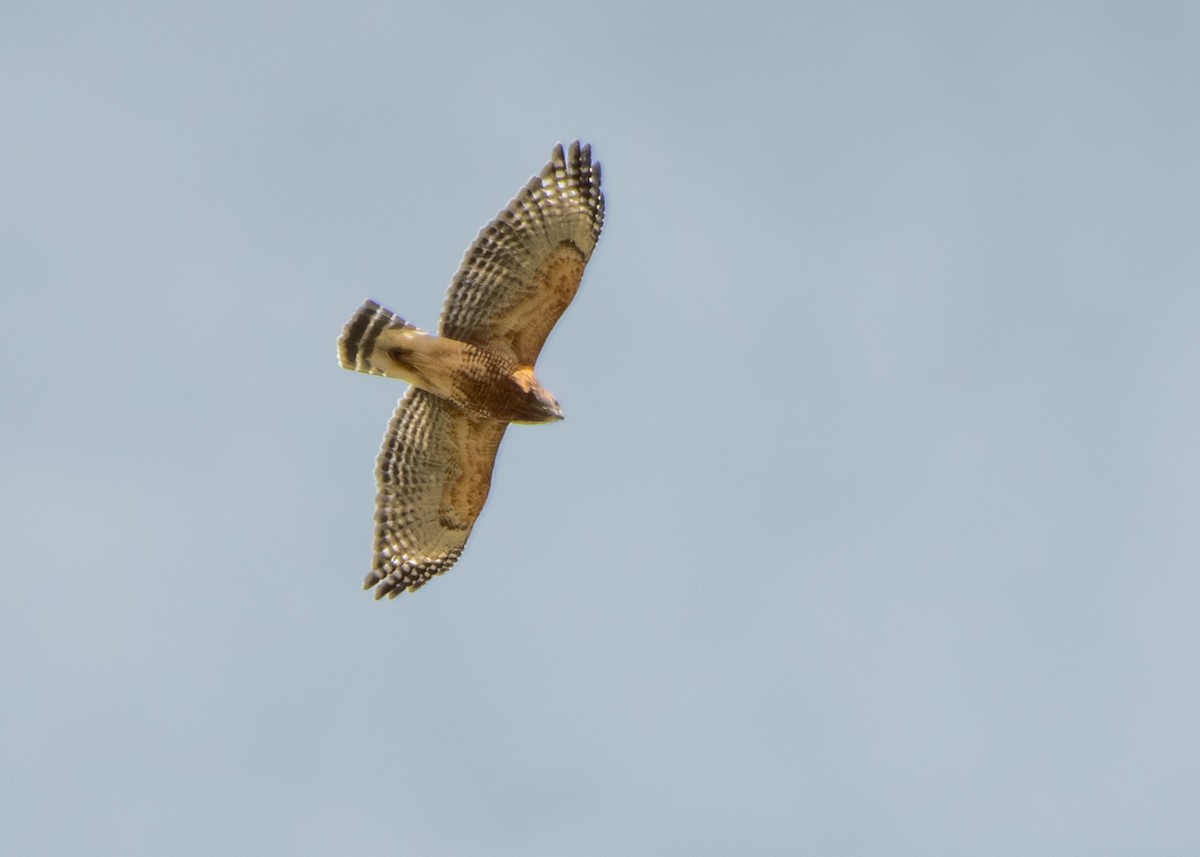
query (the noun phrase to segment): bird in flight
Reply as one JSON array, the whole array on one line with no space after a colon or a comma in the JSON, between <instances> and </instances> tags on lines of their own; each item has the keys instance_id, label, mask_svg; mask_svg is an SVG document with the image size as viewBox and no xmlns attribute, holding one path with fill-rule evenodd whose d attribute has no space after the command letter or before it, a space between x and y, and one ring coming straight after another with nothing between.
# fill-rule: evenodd
<instances>
[{"instance_id":1,"label":"bird in flight","mask_svg":"<svg viewBox=\"0 0 1200 857\"><path fill-rule=\"evenodd\" d=\"M363 584L378 598L418 589L435 575L446 572L459 557L488 495L495 456L509 423L544 423L563 419L559 404L535 377L534 364L549 333L575 295L602 228L604 211L600 164L592 161L590 146L574 142L567 151L556 145L550 162L526 184L470 246L449 288L437 335L428 334L371 300L364 303L346 325L338 342L339 363L346 369L403 380L411 385L392 416L376 465L377 490L373 565Z\"/></svg>"}]
</instances>

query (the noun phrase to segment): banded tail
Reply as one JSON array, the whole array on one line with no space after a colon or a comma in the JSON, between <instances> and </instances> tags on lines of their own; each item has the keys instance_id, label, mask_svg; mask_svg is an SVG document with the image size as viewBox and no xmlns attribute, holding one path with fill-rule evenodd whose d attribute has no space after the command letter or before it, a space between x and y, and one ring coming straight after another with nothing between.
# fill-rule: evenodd
<instances>
[{"instance_id":1,"label":"banded tail","mask_svg":"<svg viewBox=\"0 0 1200 857\"><path fill-rule=\"evenodd\" d=\"M420 330L372 300L367 300L356 312L345 326L338 342L338 354L340 365L347 369L381 376L389 374L375 361L375 344L380 335L386 331L397 331L407 329Z\"/></svg>"}]
</instances>

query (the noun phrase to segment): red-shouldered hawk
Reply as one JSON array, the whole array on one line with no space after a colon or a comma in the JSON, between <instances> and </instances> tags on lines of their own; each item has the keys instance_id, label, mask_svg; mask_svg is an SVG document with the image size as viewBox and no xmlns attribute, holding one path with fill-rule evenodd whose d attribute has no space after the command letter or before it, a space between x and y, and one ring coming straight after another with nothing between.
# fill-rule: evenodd
<instances>
[{"instance_id":1,"label":"red-shouldered hawk","mask_svg":"<svg viewBox=\"0 0 1200 857\"><path fill-rule=\"evenodd\" d=\"M602 229L604 206L599 162L592 163L590 147L574 142L565 155L561 145L556 146L551 160L474 240L452 282L442 314L438 336L427 334L370 300L347 322L337 347L343 368L405 380L411 385L392 417L377 463L377 492L374 563L363 588L376 587L375 598L415 590L435 575L447 571L459 557L488 494L495 456L507 424L551 422L563 418L559 404L534 376L534 364L549 333L574 296Z\"/></svg>"}]
</instances>

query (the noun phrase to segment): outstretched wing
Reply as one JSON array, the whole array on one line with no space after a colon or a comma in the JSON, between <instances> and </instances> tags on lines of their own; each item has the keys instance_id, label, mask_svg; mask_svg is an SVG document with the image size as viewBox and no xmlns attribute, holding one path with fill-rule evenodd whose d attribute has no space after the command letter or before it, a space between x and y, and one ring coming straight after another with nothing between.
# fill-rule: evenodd
<instances>
[{"instance_id":1,"label":"outstretched wing","mask_svg":"<svg viewBox=\"0 0 1200 857\"><path fill-rule=\"evenodd\" d=\"M399 404L389 426L377 464L377 495L374 563L363 585L367 589L376 586L375 598L416 590L433 576L447 571L456 561L487 498L495 456L507 423L473 416L452 403L412 386Z\"/></svg>"},{"instance_id":2,"label":"outstretched wing","mask_svg":"<svg viewBox=\"0 0 1200 857\"><path fill-rule=\"evenodd\" d=\"M468 250L451 285L441 319L440 332L443 336L495 348L507 345L520 363L532 367L549 333L575 295L586 264L596 244L603 225L604 199L601 189L600 163L592 163L590 146L574 142L565 156L561 144L556 146L551 160L479 235Z\"/></svg>"}]
</instances>

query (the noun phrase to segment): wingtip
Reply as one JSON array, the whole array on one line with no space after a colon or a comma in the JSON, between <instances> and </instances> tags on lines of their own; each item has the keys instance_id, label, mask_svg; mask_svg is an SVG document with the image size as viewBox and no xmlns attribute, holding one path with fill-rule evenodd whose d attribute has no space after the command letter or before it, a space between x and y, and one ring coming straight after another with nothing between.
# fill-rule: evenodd
<instances>
[{"instance_id":1,"label":"wingtip","mask_svg":"<svg viewBox=\"0 0 1200 857\"><path fill-rule=\"evenodd\" d=\"M362 587L364 591L369 591L385 580L384 575L380 574L378 570L373 570L364 578ZM383 594L381 589L377 589L374 594L374 598L379 599Z\"/></svg>"},{"instance_id":2,"label":"wingtip","mask_svg":"<svg viewBox=\"0 0 1200 857\"><path fill-rule=\"evenodd\" d=\"M582 143L580 139L576 139L567 144L564 155L564 148L562 143L557 144L554 151L555 156L566 163L586 163L590 161L591 153L591 143Z\"/></svg>"},{"instance_id":3,"label":"wingtip","mask_svg":"<svg viewBox=\"0 0 1200 857\"><path fill-rule=\"evenodd\" d=\"M601 175L599 161L592 161L592 147L590 143L582 143L578 139L569 144L568 157L563 164L583 174L590 173L594 184L599 187ZM556 149L556 153L561 153L561 143Z\"/></svg>"}]
</instances>

